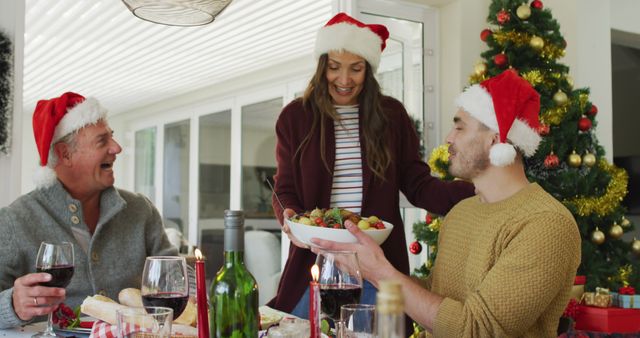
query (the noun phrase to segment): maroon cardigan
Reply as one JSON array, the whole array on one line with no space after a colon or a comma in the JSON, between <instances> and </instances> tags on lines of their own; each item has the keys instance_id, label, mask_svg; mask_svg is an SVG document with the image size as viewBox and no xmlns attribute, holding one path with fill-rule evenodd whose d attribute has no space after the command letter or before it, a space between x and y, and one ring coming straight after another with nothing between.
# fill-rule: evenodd
<instances>
[{"instance_id":1,"label":"maroon cardigan","mask_svg":"<svg viewBox=\"0 0 640 338\"><path fill-rule=\"evenodd\" d=\"M404 229L399 208L399 191L403 193L412 204L438 214L445 214L459 201L473 195L474 189L470 183L460 181L445 182L433 177L427 164L422 161L419 155L419 141L412 122L402 104L391 97L383 97L383 108L388 115L387 140L392 156L391 164L385 173L386 181L380 182L366 164L362 127L363 118L360 118L360 134L363 157L363 186L362 215L375 215L395 226L387 240L381 245L387 259L401 272L409 275L409 266ZM276 147L277 171L275 177L275 189L285 207L299 212L312 209L329 207L333 173L328 173L320 155L320 139L318 131L313 136L305 151L294 158L294 154L311 127L313 119L312 113L304 110L301 99L297 99L286 106L281 113L276 124L277 143ZM282 274L277 294L267 305L285 312L291 312L307 288L310 278L310 269L315 261L315 254L309 250L290 245L288 258ZM333 121L326 119L325 124L326 129L325 142L326 159L329 167L333 171L335 156L335 135ZM278 220L282 224L282 210L274 197L272 204Z\"/></svg>"}]
</instances>

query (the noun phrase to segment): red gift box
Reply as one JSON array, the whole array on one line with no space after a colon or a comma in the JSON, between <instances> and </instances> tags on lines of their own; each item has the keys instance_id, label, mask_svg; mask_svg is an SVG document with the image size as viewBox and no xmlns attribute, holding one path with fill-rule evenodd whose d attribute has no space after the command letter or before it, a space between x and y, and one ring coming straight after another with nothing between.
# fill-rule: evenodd
<instances>
[{"instance_id":1,"label":"red gift box","mask_svg":"<svg viewBox=\"0 0 640 338\"><path fill-rule=\"evenodd\" d=\"M640 309L608 308L603 308L581 305L578 311L576 321L576 329L581 330L601 332L612 333L629 333L640 332Z\"/></svg>"}]
</instances>

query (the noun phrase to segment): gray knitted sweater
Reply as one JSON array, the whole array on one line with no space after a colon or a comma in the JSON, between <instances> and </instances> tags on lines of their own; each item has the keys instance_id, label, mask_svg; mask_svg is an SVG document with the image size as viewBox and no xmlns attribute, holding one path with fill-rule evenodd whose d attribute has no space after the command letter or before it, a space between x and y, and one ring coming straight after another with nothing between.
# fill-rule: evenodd
<instances>
[{"instance_id":1,"label":"gray knitted sweater","mask_svg":"<svg viewBox=\"0 0 640 338\"><path fill-rule=\"evenodd\" d=\"M80 202L69 195L60 182L56 182L52 187L35 190L19 198L7 207L0 209L0 329L18 326L26 323L17 317L12 305L13 284L16 278L35 271L35 262L39 246L42 241L53 242L67 241L74 244L75 262L75 270L72 280L66 289L67 295L65 303L73 308L81 303L86 296L100 294L116 299L120 290L129 287L140 287L145 257L155 255L177 255L177 250L169 242L165 234L160 216L150 201L141 195L110 187L101 194L99 220L86 253L81 249L73 234L72 227L81 227L86 229Z\"/></svg>"}]
</instances>

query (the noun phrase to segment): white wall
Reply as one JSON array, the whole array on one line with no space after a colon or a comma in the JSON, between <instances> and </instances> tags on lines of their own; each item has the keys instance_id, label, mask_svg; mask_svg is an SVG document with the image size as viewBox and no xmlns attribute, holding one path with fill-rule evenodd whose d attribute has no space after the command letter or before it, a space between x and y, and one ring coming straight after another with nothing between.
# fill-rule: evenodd
<instances>
[{"instance_id":1,"label":"white wall","mask_svg":"<svg viewBox=\"0 0 640 338\"><path fill-rule=\"evenodd\" d=\"M611 28L628 32L638 34L640 34L640 20L637 18L640 13L640 1L634 0L616 0L611 2L610 11L610 20Z\"/></svg>"},{"instance_id":2,"label":"white wall","mask_svg":"<svg viewBox=\"0 0 640 338\"><path fill-rule=\"evenodd\" d=\"M441 120L440 133L443 137L442 144L453 124L453 116L455 112L454 100L460 92L468 83L469 76L476 62L481 59L480 54L484 49L484 45L479 38L480 31L487 26L486 21L489 4L489 0L460 0L447 3L440 7L440 58L441 62L440 66L441 102L440 111L442 115Z\"/></svg>"},{"instance_id":3,"label":"white wall","mask_svg":"<svg viewBox=\"0 0 640 338\"><path fill-rule=\"evenodd\" d=\"M0 207L6 206L21 194L20 183L22 175L21 160L23 153L21 149L22 145L22 101L23 65L24 1L0 1L0 29L13 40L14 56L14 72L13 107L11 139L11 146L9 155L0 154Z\"/></svg>"},{"instance_id":4,"label":"white wall","mask_svg":"<svg viewBox=\"0 0 640 338\"><path fill-rule=\"evenodd\" d=\"M607 160L612 161L613 153L612 111L611 28L610 6L617 3L617 1L603 0L546 0L545 5L552 9L554 16L560 24L562 34L567 42L566 55L562 61L570 67L570 75L574 78L575 88L590 87L590 101L598 107L596 135L600 144L605 148Z\"/></svg>"}]
</instances>

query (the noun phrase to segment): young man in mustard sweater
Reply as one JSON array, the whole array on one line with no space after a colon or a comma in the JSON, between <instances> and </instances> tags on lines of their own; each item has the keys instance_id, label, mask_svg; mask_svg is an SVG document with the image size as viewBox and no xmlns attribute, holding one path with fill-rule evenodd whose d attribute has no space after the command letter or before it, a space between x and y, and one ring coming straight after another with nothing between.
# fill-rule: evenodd
<instances>
[{"instance_id":1,"label":"young man in mustard sweater","mask_svg":"<svg viewBox=\"0 0 640 338\"><path fill-rule=\"evenodd\" d=\"M572 214L560 203L537 184L527 182L522 157L534 154L541 139L536 132L540 105L538 93L511 69L497 76L466 89L456 100L459 109L454 118L454 127L445 140L449 145L449 170L454 176L474 182L477 195L462 201L447 214L441 227L438 242L438 255L425 288L391 266L378 246L352 223L347 221L346 227L359 239L357 244L343 244L317 239L313 242L322 248L357 251L363 276L377 286L381 280L391 279L402 282L406 313L437 337L555 337L559 319L569 299L569 294L580 259L580 235Z\"/></svg>"}]
</instances>

